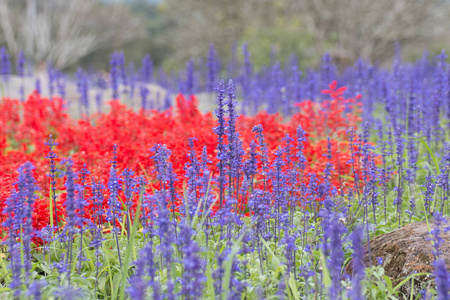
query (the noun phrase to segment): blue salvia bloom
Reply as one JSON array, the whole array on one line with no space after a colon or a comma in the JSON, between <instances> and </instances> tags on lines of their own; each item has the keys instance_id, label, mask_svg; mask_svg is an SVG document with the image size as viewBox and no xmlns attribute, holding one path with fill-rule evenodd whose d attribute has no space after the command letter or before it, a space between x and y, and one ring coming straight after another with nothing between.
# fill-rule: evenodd
<instances>
[{"instance_id":1,"label":"blue salvia bloom","mask_svg":"<svg viewBox=\"0 0 450 300\"><path fill-rule=\"evenodd\" d=\"M111 224L114 226L113 233L118 234L119 232L115 225L117 219L120 223L122 218L121 215L121 203L118 198L118 193L121 189L120 182L121 177L117 174L116 169L112 166L110 170L110 175L108 183L108 189L110 193L108 204L109 208L107 214L106 220L113 223Z\"/></svg>"},{"instance_id":2,"label":"blue salvia bloom","mask_svg":"<svg viewBox=\"0 0 450 300\"><path fill-rule=\"evenodd\" d=\"M89 115L89 97L88 92L89 88L88 83L88 76L80 67L76 73L77 77L77 90L79 95L79 99L80 111L81 113L81 107L84 107L85 113L87 115Z\"/></svg>"},{"instance_id":3,"label":"blue salvia bloom","mask_svg":"<svg viewBox=\"0 0 450 300\"><path fill-rule=\"evenodd\" d=\"M217 259L216 268L213 272L212 276L215 281L214 282L215 294L218 295L222 294L222 282L225 272L225 270L223 264L228 254L228 248L227 248L222 251L222 252L217 254Z\"/></svg>"},{"instance_id":4,"label":"blue salvia bloom","mask_svg":"<svg viewBox=\"0 0 450 300\"><path fill-rule=\"evenodd\" d=\"M278 287L277 294L276 294L279 300L284 300L285 298L285 293L286 285L284 277L281 277L280 281L279 282Z\"/></svg>"},{"instance_id":5,"label":"blue salvia bloom","mask_svg":"<svg viewBox=\"0 0 450 300\"><path fill-rule=\"evenodd\" d=\"M61 286L55 291L54 296L60 298L60 299L71 300L75 300L84 298L86 296L82 289L72 286L68 285L70 286Z\"/></svg>"},{"instance_id":6,"label":"blue salvia bloom","mask_svg":"<svg viewBox=\"0 0 450 300\"><path fill-rule=\"evenodd\" d=\"M141 77L142 81L146 83L150 83L152 81L153 75L153 62L151 58L150 54L146 54L142 60Z\"/></svg>"},{"instance_id":7,"label":"blue salvia bloom","mask_svg":"<svg viewBox=\"0 0 450 300\"><path fill-rule=\"evenodd\" d=\"M36 78L35 83L35 91L39 94L41 94L41 82L39 78Z\"/></svg>"},{"instance_id":8,"label":"blue salvia bloom","mask_svg":"<svg viewBox=\"0 0 450 300\"><path fill-rule=\"evenodd\" d=\"M281 213L286 211L286 206L287 206L285 201L286 197L285 195L286 191L286 184L287 179L286 175L282 170L282 168L285 164L283 157L284 152L282 147L280 145L275 152L275 158L272 165L272 170L270 173L273 186L272 192L273 192L275 202L275 206L276 222L278 222L278 226L280 226L280 222L279 218ZM275 231L275 237L276 235L276 229Z\"/></svg>"},{"instance_id":9,"label":"blue salvia bloom","mask_svg":"<svg viewBox=\"0 0 450 300\"><path fill-rule=\"evenodd\" d=\"M71 272L70 272L73 255L72 251L73 237L76 232L76 223L77 219L76 210L76 189L78 189L78 193L81 193L80 189L75 184L75 179L77 179L77 174L73 170L73 162L70 158L66 160L61 163L66 165L66 173L65 171L66 180L65 185L67 193L66 200L64 204L66 211L66 218L65 233L66 231L68 236L62 237L67 243L68 252L66 257L68 262L67 269L67 273L69 285L70 285L71 275L70 277Z\"/></svg>"},{"instance_id":10,"label":"blue salvia bloom","mask_svg":"<svg viewBox=\"0 0 450 300\"><path fill-rule=\"evenodd\" d=\"M156 144L149 150L154 153L151 158L154 162L155 164L156 178L160 183L160 188L165 191L166 190L166 186L165 184L167 180L168 170L168 159L171 155L171 151L167 148L165 144Z\"/></svg>"},{"instance_id":11,"label":"blue salvia bloom","mask_svg":"<svg viewBox=\"0 0 450 300\"><path fill-rule=\"evenodd\" d=\"M444 152L442 156L442 165L444 166L443 171L444 169L441 179L441 185L443 190L449 191L449 183L447 179L449 177L450 171L450 142L448 142L444 144ZM445 192L442 198L441 211L442 212L443 212L444 206L446 203L448 199L449 195L448 191L446 194Z\"/></svg>"},{"instance_id":12,"label":"blue salvia bloom","mask_svg":"<svg viewBox=\"0 0 450 300\"><path fill-rule=\"evenodd\" d=\"M219 161L217 165L219 173L217 180L219 187L219 207L222 208L224 195L224 189L226 180L225 176L226 168L227 150L224 141L225 131L226 127L225 122L225 100L225 87L224 82L225 81L221 80L216 88L218 93L217 96L218 107L214 114L217 116L218 122L218 126L213 128L214 133L218 136L218 140L217 151L218 149L217 157Z\"/></svg>"},{"instance_id":13,"label":"blue salvia bloom","mask_svg":"<svg viewBox=\"0 0 450 300\"><path fill-rule=\"evenodd\" d=\"M201 180L200 178L201 195L204 196L209 192L208 189L210 171L208 169L207 165L213 162L208 159L207 147L205 146L204 146L202 151L200 164L202 173Z\"/></svg>"},{"instance_id":14,"label":"blue salvia bloom","mask_svg":"<svg viewBox=\"0 0 450 300\"><path fill-rule=\"evenodd\" d=\"M172 103L172 99L171 92L169 91L165 94L164 98L162 108L159 108L164 111L165 111L169 109L171 107ZM157 97L159 100L159 93L158 91Z\"/></svg>"},{"instance_id":15,"label":"blue salvia bloom","mask_svg":"<svg viewBox=\"0 0 450 300\"><path fill-rule=\"evenodd\" d=\"M26 279L25 284L29 284L30 271L32 267L31 262L31 239L33 234L32 217L33 206L37 197L34 192L39 188L35 185L36 182L33 176L33 171L35 168L33 164L28 162L18 168L19 174L17 184L16 182L19 198L19 210L14 212L16 214L22 228L21 238L23 242L24 261L25 279Z\"/></svg>"},{"instance_id":16,"label":"blue salvia bloom","mask_svg":"<svg viewBox=\"0 0 450 300\"><path fill-rule=\"evenodd\" d=\"M178 181L177 175L175 173L173 169L173 165L170 161L168 164L167 170L167 177L168 183L171 202L171 206L170 207L172 211L175 235L177 234L176 229L176 225L177 225L175 216L175 212L176 206L175 202L178 196L175 187L175 182Z\"/></svg>"},{"instance_id":17,"label":"blue salvia bloom","mask_svg":"<svg viewBox=\"0 0 450 300\"><path fill-rule=\"evenodd\" d=\"M189 160L185 165L184 168L186 172L186 177L188 178L187 183L188 193L195 193L194 199L198 199L197 192L197 187L199 183L201 168L200 164L198 160L196 152L194 148L194 140L198 139L194 137L190 137L188 140L189 147L190 149L188 154Z\"/></svg>"},{"instance_id":18,"label":"blue salvia bloom","mask_svg":"<svg viewBox=\"0 0 450 300\"><path fill-rule=\"evenodd\" d=\"M136 81L138 80L136 72L134 70L134 64L132 61L128 66L129 86L130 90L129 91L129 99L133 100L132 101L132 105L134 108L134 93L136 85Z\"/></svg>"},{"instance_id":19,"label":"blue salvia bloom","mask_svg":"<svg viewBox=\"0 0 450 300\"><path fill-rule=\"evenodd\" d=\"M102 209L104 197L104 191L106 188L103 184L92 179L91 187L92 193L92 202L94 206L93 211L93 223L90 228L92 232L93 238L89 246L95 248L96 254L96 264L95 262L96 270L96 274L95 289L94 294L97 295L97 291L99 268L102 264L99 260L100 252L100 248L104 239L102 237L102 225L101 223L103 215L103 209Z\"/></svg>"},{"instance_id":20,"label":"blue salvia bloom","mask_svg":"<svg viewBox=\"0 0 450 300\"><path fill-rule=\"evenodd\" d=\"M298 125L297 130L297 154L296 156L298 160L298 166L301 171L302 175L306 167L306 162L307 162L306 158L303 153L303 151L304 147L303 142L307 142L306 133L303 129L301 125Z\"/></svg>"},{"instance_id":21,"label":"blue salvia bloom","mask_svg":"<svg viewBox=\"0 0 450 300\"><path fill-rule=\"evenodd\" d=\"M115 100L119 99L119 54L116 50L111 56L110 63L110 75L111 87L113 91L113 95L112 96L113 100Z\"/></svg>"},{"instance_id":22,"label":"blue salvia bloom","mask_svg":"<svg viewBox=\"0 0 450 300\"><path fill-rule=\"evenodd\" d=\"M181 225L180 237L182 246L181 248L183 255L183 274L181 280L181 288L180 295L184 297L184 299L198 299L202 298L204 286L204 282L206 281L205 273L204 269L206 264L204 260L199 256L200 250L196 242L192 240L194 233L193 229L185 222L185 223Z\"/></svg>"},{"instance_id":23,"label":"blue salvia bloom","mask_svg":"<svg viewBox=\"0 0 450 300\"><path fill-rule=\"evenodd\" d=\"M154 220L156 219L157 203L156 196L154 195L150 195L146 192L143 196L142 206L141 223L143 227L143 231L144 237L150 236L150 241L152 240L154 232L153 230L154 224Z\"/></svg>"},{"instance_id":24,"label":"blue salvia bloom","mask_svg":"<svg viewBox=\"0 0 450 300\"><path fill-rule=\"evenodd\" d=\"M17 54L16 65L16 70L19 77L21 77L22 80L20 88L20 97L21 101L24 101L25 100L24 81L25 69L24 71L25 63L25 58L24 54L22 50L21 49L18 55Z\"/></svg>"},{"instance_id":25,"label":"blue salvia bloom","mask_svg":"<svg viewBox=\"0 0 450 300\"><path fill-rule=\"evenodd\" d=\"M126 69L126 65L124 53L122 51L118 53L117 58L118 72L121 83L123 87L123 91L121 91L125 94L129 93L128 92L127 87L128 89L128 75Z\"/></svg>"},{"instance_id":26,"label":"blue salvia bloom","mask_svg":"<svg viewBox=\"0 0 450 300\"><path fill-rule=\"evenodd\" d=\"M327 180L329 180L330 175L331 177L331 172L333 168L333 166L330 161L331 161L332 156L331 145L331 141L329 136L327 139L327 152L322 156L325 156L327 159L326 168L325 166L324 175L325 175Z\"/></svg>"},{"instance_id":27,"label":"blue salvia bloom","mask_svg":"<svg viewBox=\"0 0 450 300\"><path fill-rule=\"evenodd\" d=\"M120 231L117 227L116 220L120 222L122 221L122 217L121 208L122 208L121 203L118 198L118 192L121 187L119 183L120 182L120 178L116 171L117 159L117 146L113 144L113 152L114 154L113 159L110 163L112 164L110 171L110 175L108 185L108 189L110 193L108 204L109 207L106 215L106 219L108 222L112 222L113 228L111 231L115 236L116 244L120 266L122 267L121 253L120 250L118 238L118 235Z\"/></svg>"},{"instance_id":28,"label":"blue salvia bloom","mask_svg":"<svg viewBox=\"0 0 450 300\"><path fill-rule=\"evenodd\" d=\"M133 171L126 168L125 168L121 175L121 177L125 187L124 192L126 202L125 204L128 210L130 209L132 204L133 198L133 194L138 192L139 188L139 184L138 179L133 176L135 175Z\"/></svg>"},{"instance_id":29,"label":"blue salvia bloom","mask_svg":"<svg viewBox=\"0 0 450 300\"><path fill-rule=\"evenodd\" d=\"M195 82L195 75L194 60L191 58L186 65L186 76L185 91L186 95L190 95L194 94Z\"/></svg>"},{"instance_id":30,"label":"blue salvia bloom","mask_svg":"<svg viewBox=\"0 0 450 300\"><path fill-rule=\"evenodd\" d=\"M341 267L344 260L344 254L342 248L342 235L346 232L346 228L339 222L339 216L335 214L331 216L331 228L329 228L330 232L330 256L329 267L332 283L330 289L330 299L341 299L341 282L342 276L341 271Z\"/></svg>"},{"instance_id":31,"label":"blue salvia bloom","mask_svg":"<svg viewBox=\"0 0 450 300\"><path fill-rule=\"evenodd\" d=\"M87 168L87 167L86 163L84 163L82 168L80 172L81 176L81 184L84 190L87 186L87 181L86 183L87 177L89 174L90 176L90 172Z\"/></svg>"},{"instance_id":32,"label":"blue salvia bloom","mask_svg":"<svg viewBox=\"0 0 450 300\"><path fill-rule=\"evenodd\" d=\"M225 284L229 286L229 290L228 299L241 299L241 295L243 291L244 286L241 280L237 279L235 276L236 273L241 271L236 261L235 257L229 258L230 253L231 255L231 249L227 247L218 255L217 260L217 265L216 269L213 273L213 277L215 280L214 287L215 285L215 291L216 295L220 295L222 292L222 287L224 278L225 270L223 264L226 259L233 259L232 263L231 272L231 276L230 281L225 283Z\"/></svg>"},{"instance_id":33,"label":"blue salvia bloom","mask_svg":"<svg viewBox=\"0 0 450 300\"><path fill-rule=\"evenodd\" d=\"M94 206L93 216L94 224L94 229L98 228L96 226L101 227L101 220L103 213L103 207L102 209L104 198L104 190L106 190L106 187L100 182L96 182L93 178L90 186L92 191L92 203Z\"/></svg>"},{"instance_id":34,"label":"blue salvia bloom","mask_svg":"<svg viewBox=\"0 0 450 300\"><path fill-rule=\"evenodd\" d=\"M101 91L97 91L96 95L95 96L95 102L97 110L97 113L101 113L102 109L102 99L103 95Z\"/></svg>"},{"instance_id":35,"label":"blue salvia bloom","mask_svg":"<svg viewBox=\"0 0 450 300\"><path fill-rule=\"evenodd\" d=\"M308 70L307 74L306 83L307 98L312 101L315 101L317 92L317 84L318 86L317 80L318 82L317 74L312 70Z\"/></svg>"},{"instance_id":36,"label":"blue salvia bloom","mask_svg":"<svg viewBox=\"0 0 450 300\"><path fill-rule=\"evenodd\" d=\"M443 243L445 242L441 235L443 233L447 233L450 229L450 227L447 227L441 230L441 227L445 224L447 224L447 220L442 215L439 211L436 211L433 216L434 218L434 224L435 226L430 232L432 236L433 246L433 255L435 256L435 260L439 260L441 257L441 253L440 249Z\"/></svg>"},{"instance_id":37,"label":"blue salvia bloom","mask_svg":"<svg viewBox=\"0 0 450 300\"><path fill-rule=\"evenodd\" d=\"M44 260L45 262L46 254L50 252L49 245L54 239L53 234L53 233L55 229L56 228L49 225L46 225L48 226L44 227L36 233L36 237L40 238L43 240L44 244L42 247L42 249L44 253Z\"/></svg>"},{"instance_id":38,"label":"blue salvia bloom","mask_svg":"<svg viewBox=\"0 0 450 300\"><path fill-rule=\"evenodd\" d=\"M244 288L244 283L235 275L242 272L242 271L235 256L233 259L231 269L231 276L229 284L229 289L230 291L228 295L228 299L232 300L233 299L242 299L243 290Z\"/></svg>"},{"instance_id":39,"label":"blue salvia bloom","mask_svg":"<svg viewBox=\"0 0 450 300\"><path fill-rule=\"evenodd\" d=\"M73 170L73 162L70 158L66 160L61 163L66 165L66 170L65 174L66 178L65 186L67 195L66 196L66 200L64 204L66 211L66 223L65 228L69 235L69 242L71 242L71 238L76 231L75 227L76 223L76 211L75 213L76 208L75 179L77 179L77 174Z\"/></svg>"},{"instance_id":40,"label":"blue salvia bloom","mask_svg":"<svg viewBox=\"0 0 450 300\"><path fill-rule=\"evenodd\" d=\"M1 47L3 48L0 48L0 62L1 66L0 68L0 72L3 78L4 83L5 82L9 81L9 76L11 72L11 68L10 57L5 47Z\"/></svg>"},{"instance_id":41,"label":"blue salvia bloom","mask_svg":"<svg viewBox=\"0 0 450 300\"><path fill-rule=\"evenodd\" d=\"M432 116L430 120L435 128L439 127L439 122L440 118L439 117L443 101L448 97L449 88L448 63L446 63L447 56L444 49L436 58L437 62L437 66L435 70L434 79L434 95Z\"/></svg>"},{"instance_id":42,"label":"blue salvia bloom","mask_svg":"<svg viewBox=\"0 0 450 300\"><path fill-rule=\"evenodd\" d=\"M403 131L401 127L397 125L396 131L395 129L394 134L396 138L396 164L398 168L399 177L399 181L395 189L397 192L397 196L395 200L394 201L394 205L397 205L397 210L399 218L399 224L400 222L400 217L402 209L402 205L403 199L402 200L403 192L403 166L404 160L403 156L404 148L404 138L402 137Z\"/></svg>"},{"instance_id":43,"label":"blue salvia bloom","mask_svg":"<svg viewBox=\"0 0 450 300\"><path fill-rule=\"evenodd\" d=\"M264 191L266 188L266 176L268 173L268 162L269 164L268 157L268 150L267 145L264 138L263 131L264 130L262 125L260 124L258 125L257 125L252 128L252 132L256 133L256 137L258 141L260 148L261 164L262 170L261 174L263 175L264 179Z\"/></svg>"},{"instance_id":44,"label":"blue salvia bloom","mask_svg":"<svg viewBox=\"0 0 450 300\"><path fill-rule=\"evenodd\" d=\"M292 221L293 213L295 208L296 196L293 194L294 190L298 183L299 172L296 170L294 157L297 155L293 153L293 145L294 139L289 136L289 134L285 134L287 135L281 140L285 143L283 150L286 156L286 160L288 168L287 172L286 170L287 179L289 183L286 188L286 192L288 193L288 206L290 209L290 215Z\"/></svg>"},{"instance_id":45,"label":"blue salvia bloom","mask_svg":"<svg viewBox=\"0 0 450 300\"><path fill-rule=\"evenodd\" d=\"M17 232L21 225L20 215L16 212L20 212L23 202L18 192L14 189L13 189L10 196L6 199L3 214L7 215L6 221L1 225L8 228L8 234L7 245L8 243L10 257L9 262L10 263L9 267L11 274L11 281L9 286L14 292L14 297L19 297L21 292L20 287L22 283L21 278L21 274L22 266L20 256L20 243L17 242L18 234Z\"/></svg>"},{"instance_id":46,"label":"blue salvia bloom","mask_svg":"<svg viewBox=\"0 0 450 300\"><path fill-rule=\"evenodd\" d=\"M78 213L75 216L75 224L78 229L80 246L78 250L78 274L82 273L81 272L82 262L87 260L86 259L83 254L83 234L88 228L84 225L89 223L90 219L85 217L85 208L88 204L84 196L85 186L79 184L75 186L76 195L75 204L75 208Z\"/></svg>"},{"instance_id":47,"label":"blue salvia bloom","mask_svg":"<svg viewBox=\"0 0 450 300\"><path fill-rule=\"evenodd\" d=\"M425 213L427 212L431 212L431 208L435 192L436 183L433 180L434 177L430 174L426 176L426 182L423 186L425 187L425 191L423 192L424 198Z\"/></svg>"},{"instance_id":48,"label":"blue salvia bloom","mask_svg":"<svg viewBox=\"0 0 450 300\"><path fill-rule=\"evenodd\" d=\"M42 290L46 285L47 287L47 282L44 280L34 280L30 285L28 289L28 297L30 297L32 296L34 300L41 300L42 298Z\"/></svg>"},{"instance_id":49,"label":"blue salvia bloom","mask_svg":"<svg viewBox=\"0 0 450 300\"><path fill-rule=\"evenodd\" d=\"M156 191L155 194L158 200L157 212L158 218L157 216L156 223L157 227L156 233L160 238L161 241L158 247L164 261L165 265L167 269L168 278L166 295L163 296L163 298L174 299L173 290L173 282L171 274L172 256L173 255L172 242L174 241L174 237L168 210L167 207L166 193L161 191Z\"/></svg>"},{"instance_id":50,"label":"blue salvia bloom","mask_svg":"<svg viewBox=\"0 0 450 300\"><path fill-rule=\"evenodd\" d=\"M148 109L148 96L150 92L148 88L146 86L142 85L140 88L141 104L141 108L144 110Z\"/></svg>"},{"instance_id":51,"label":"blue salvia bloom","mask_svg":"<svg viewBox=\"0 0 450 300\"><path fill-rule=\"evenodd\" d=\"M281 243L285 245L285 249L284 249L286 261L287 270L287 274L290 274L295 267L294 253L298 250L298 249L295 243L297 237L296 234L289 235L289 227L285 225L284 234L285 234L282 240L281 239Z\"/></svg>"},{"instance_id":52,"label":"blue salvia bloom","mask_svg":"<svg viewBox=\"0 0 450 300\"><path fill-rule=\"evenodd\" d=\"M362 293L360 282L364 277L364 268L363 259L364 251L362 246L363 228L361 227L357 227L352 234L351 238L353 251L352 258L352 265L353 271L352 288L349 292L349 298L356 300L361 300L365 299Z\"/></svg>"},{"instance_id":53,"label":"blue salvia bloom","mask_svg":"<svg viewBox=\"0 0 450 300\"><path fill-rule=\"evenodd\" d=\"M51 181L50 180L54 212L55 223L57 228L58 228L58 216L56 202L57 198L56 191L56 172L61 171L56 168L55 158L59 158L53 150L53 147L59 145L52 139L52 135L50 133L48 141L44 144L49 147L49 152L46 157L46 158L50 160L50 174L45 175L49 177L50 177Z\"/></svg>"},{"instance_id":54,"label":"blue salvia bloom","mask_svg":"<svg viewBox=\"0 0 450 300\"><path fill-rule=\"evenodd\" d=\"M58 91L58 93L62 99L65 99L66 97L66 75L60 72L58 72L57 75L56 84Z\"/></svg>"},{"instance_id":55,"label":"blue salvia bloom","mask_svg":"<svg viewBox=\"0 0 450 300\"><path fill-rule=\"evenodd\" d=\"M161 299L160 294L160 287L159 282L155 280L157 268L153 250L153 244L151 239L139 253L139 257L135 264L135 272L129 279L130 284L127 291L131 299L136 300L142 300L146 299L146 291L149 286L153 289L152 299L158 300ZM150 279L148 281L144 278L149 275Z\"/></svg>"},{"instance_id":56,"label":"blue salvia bloom","mask_svg":"<svg viewBox=\"0 0 450 300\"><path fill-rule=\"evenodd\" d=\"M134 177L134 173L133 171L126 168L121 174L121 178L125 186L124 193L126 201L125 204L126 208L126 212L127 232L127 236L129 240L130 234L131 225L130 223L131 213L131 209L133 201L133 194L138 192L139 190L138 184L139 184L138 180Z\"/></svg>"},{"instance_id":57,"label":"blue salvia bloom","mask_svg":"<svg viewBox=\"0 0 450 300\"><path fill-rule=\"evenodd\" d=\"M294 102L300 102L302 97L301 82L301 76L302 72L298 70L297 62L295 60L295 64L293 64L292 69L292 95Z\"/></svg>"},{"instance_id":58,"label":"blue salvia bloom","mask_svg":"<svg viewBox=\"0 0 450 300\"><path fill-rule=\"evenodd\" d=\"M248 159L245 161L244 166L244 173L248 178L252 178L251 180L252 186L252 191L253 189L253 177L254 177L257 171L257 162L258 164L257 157L256 149L257 145L256 143L253 139L250 143L250 149L248 153Z\"/></svg>"},{"instance_id":59,"label":"blue salvia bloom","mask_svg":"<svg viewBox=\"0 0 450 300\"><path fill-rule=\"evenodd\" d=\"M449 300L450 298L449 296L450 286L449 276L444 259L439 259L434 262L435 270L434 272L436 285L437 298L435 299L440 300Z\"/></svg>"},{"instance_id":60,"label":"blue salvia bloom","mask_svg":"<svg viewBox=\"0 0 450 300\"><path fill-rule=\"evenodd\" d=\"M133 275L129 277L129 285L126 290L131 299L136 300L144 300L146 295L147 283L144 277L146 274L145 270L147 262L147 257L145 257L144 252L147 247L146 247L140 251L138 260L135 263L135 270Z\"/></svg>"},{"instance_id":61,"label":"blue salvia bloom","mask_svg":"<svg viewBox=\"0 0 450 300\"><path fill-rule=\"evenodd\" d=\"M17 56L16 63L16 71L18 76L23 77L24 77L25 73L25 69L24 71L25 65L25 56L22 50L20 50Z\"/></svg>"}]
</instances>

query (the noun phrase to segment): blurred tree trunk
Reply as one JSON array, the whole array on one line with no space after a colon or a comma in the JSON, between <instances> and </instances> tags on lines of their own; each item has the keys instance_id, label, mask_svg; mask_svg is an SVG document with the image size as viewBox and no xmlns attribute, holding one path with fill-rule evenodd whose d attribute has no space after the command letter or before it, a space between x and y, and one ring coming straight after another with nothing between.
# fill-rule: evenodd
<instances>
[{"instance_id":1,"label":"blurred tree trunk","mask_svg":"<svg viewBox=\"0 0 450 300\"><path fill-rule=\"evenodd\" d=\"M316 48L323 51L331 49L331 53L337 61L346 64L353 62L359 57L374 59L382 59L392 56L395 42L399 41L404 45L434 42L444 33L440 30L445 29L445 18L449 11L449 2L440 0L324 0L290 0L289 12L298 13L309 31L314 38Z\"/></svg>"},{"instance_id":2,"label":"blurred tree trunk","mask_svg":"<svg viewBox=\"0 0 450 300\"><path fill-rule=\"evenodd\" d=\"M16 54L22 49L28 59L33 61L37 66L49 63L60 69L65 68L91 53L97 50L120 46L132 41L143 34L140 19L133 15L125 5L116 3L106 4L99 0L0 0L0 25L7 47L12 54Z\"/></svg>"}]
</instances>

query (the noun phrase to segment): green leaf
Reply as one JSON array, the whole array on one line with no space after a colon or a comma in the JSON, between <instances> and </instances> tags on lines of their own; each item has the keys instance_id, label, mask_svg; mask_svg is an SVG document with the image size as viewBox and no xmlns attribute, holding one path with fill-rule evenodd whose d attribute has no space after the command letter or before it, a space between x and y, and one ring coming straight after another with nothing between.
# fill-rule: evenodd
<instances>
[{"instance_id":1,"label":"green leaf","mask_svg":"<svg viewBox=\"0 0 450 300\"><path fill-rule=\"evenodd\" d=\"M300 295L299 295L296 283L296 281L292 273L291 272L288 282L288 284L290 288L292 295L294 299L294 300L298 300L300 299Z\"/></svg>"},{"instance_id":2,"label":"green leaf","mask_svg":"<svg viewBox=\"0 0 450 300\"><path fill-rule=\"evenodd\" d=\"M125 296L125 286L128 278L128 274L129 264L130 263L132 250L135 249L135 238L139 222L141 206L142 194L141 196L137 206L134 221L130 235L130 236L124 262L121 274L122 272L120 295L120 299L124 300Z\"/></svg>"},{"instance_id":3,"label":"green leaf","mask_svg":"<svg viewBox=\"0 0 450 300\"><path fill-rule=\"evenodd\" d=\"M419 138L412 137L410 138L415 139L419 141L420 141L421 144L425 146L426 149L430 155L434 163L436 170L438 176L441 172L440 171L439 162L437 158L434 153L429 146L423 139Z\"/></svg>"},{"instance_id":4,"label":"green leaf","mask_svg":"<svg viewBox=\"0 0 450 300\"><path fill-rule=\"evenodd\" d=\"M329 271L326 265L326 261L325 256L321 250L320 251L320 258L322 270L323 282L325 287L328 288L331 286L331 278L329 272Z\"/></svg>"}]
</instances>

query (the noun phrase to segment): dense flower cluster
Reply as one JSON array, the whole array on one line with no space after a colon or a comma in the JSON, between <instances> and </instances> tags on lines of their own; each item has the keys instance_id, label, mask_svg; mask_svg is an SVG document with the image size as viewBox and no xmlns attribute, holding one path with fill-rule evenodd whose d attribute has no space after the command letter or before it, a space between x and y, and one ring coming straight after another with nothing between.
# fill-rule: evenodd
<instances>
[{"instance_id":1,"label":"dense flower cluster","mask_svg":"<svg viewBox=\"0 0 450 300\"><path fill-rule=\"evenodd\" d=\"M34 92L24 103L15 100L5 99L0 105L1 140L3 141L0 156L3 171L0 175L0 179L4 183L1 188L3 204L9 192L11 184L15 179L15 170L24 161L31 161L36 165L35 176L43 196L37 201L35 225L39 229L44 227L49 223L48 197L58 198L53 193L52 181L62 191L64 180L53 175L55 167L44 158L49 157L56 161L61 157L72 157L74 168L79 171L85 163L89 168L88 176L106 182L123 169L125 173L124 181L129 186L131 178L128 173L149 176L151 187L159 187L159 181L152 180L154 163L150 158L150 150L155 143L164 143L171 152L170 161L173 167L173 172L180 177L175 183L179 193L184 183L185 166L190 157L186 156L191 146L194 154L205 152L208 172L216 176L216 165L220 165L220 158L216 149L218 141L217 130L211 131L218 123L210 113L203 114L197 108L195 95L188 100L180 94L177 98L177 106L164 112L146 111L134 112L118 102L111 102L111 111L107 114L93 115L90 121L70 119L64 108L64 101L60 98L47 99ZM327 119L327 129L337 135L331 142L332 157L330 161L335 167L331 180L332 184L338 189L343 187L343 176L351 175L351 167L346 163L349 159L345 130L346 126L357 126L359 119L354 113L343 113L344 105L355 100L342 98L341 87L330 101L322 104L302 103L301 110L285 123L280 115L272 115L262 112L253 117L241 116L231 123L236 133L229 136L228 140L222 141L233 153L238 134L241 151L246 152L253 148L252 164L255 169L259 164L263 169L269 167L268 162L276 157L276 150L286 134L297 136L297 124L304 124L306 131L299 143L292 139L292 150L300 144L305 162L302 172L304 183L310 182L308 174L323 175L327 163L322 158L327 146L326 132L321 124ZM257 125L262 128L267 149L267 158L262 157L259 163L256 157L255 148L260 142L251 129ZM136 199L136 194L130 192L131 186L122 191L118 188L112 189L113 193L124 193L129 206L130 198ZM57 142L50 152L44 145L50 133ZM117 169L112 176L109 165L109 159L115 155ZM66 198L64 194L56 203L56 210L64 212L63 202ZM254 181L253 185L258 186L263 178L255 173L256 168L253 172ZM231 169L235 178L240 166L238 161ZM326 93L335 93L336 87L335 82L330 88ZM222 131L228 134L230 125ZM195 141L187 142L190 137L195 137ZM292 157L288 157L289 164L293 164ZM346 186L351 186L354 182L346 182ZM282 168L289 168L285 163ZM62 216L58 214L59 222ZM94 207L91 201L90 208Z\"/></svg>"},{"instance_id":2,"label":"dense flower cluster","mask_svg":"<svg viewBox=\"0 0 450 300\"><path fill-rule=\"evenodd\" d=\"M371 241L374 236L420 219L433 218L435 226L430 234L435 271L433 280L419 285L424 299L433 293L440 299L449 299L448 273L443 257L445 216L449 210L450 143L445 127L448 122L448 68L444 51L437 59L435 68L423 59L413 66L403 65L397 56L391 72L360 61L339 76L349 82L348 89L329 80L338 76L329 56L325 56L319 73L310 69L303 77L294 62L286 70L277 62L270 68L256 72L251 64L250 53L245 45L242 74L227 84L222 80L217 87L217 109L214 114L199 112L195 92L200 98L203 84L210 93L220 73L217 55L211 45L207 64L206 81L199 75L194 59L187 62L185 75L177 78L178 91L190 96L177 95L175 107L170 107L170 91L165 94L164 105L153 111L147 85L155 79L150 57L145 57L137 76L133 67L126 67L123 53L114 52L111 62L110 82L97 81L97 109L102 110L101 92L110 85L114 95L107 113L93 113L89 105L89 91L94 75L80 70L77 75L79 112L84 116L78 121L68 116L67 101L54 96L56 86L61 96L65 94L61 73L49 68L49 98L41 96L40 80L36 80L36 91L24 101L5 98L0 103L0 198L1 237L7 248L1 296L28 297L100 298L137 299L180 299L216 298L229 299L304 298L355 299L380 298L400 296L399 286L416 282L408 278L394 288L383 272L384 257L372 258ZM137 111L120 103L122 97L133 98L136 86L140 88L142 108ZM0 50L3 83L8 81L10 58L5 50ZM23 76L23 61L17 59L18 72ZM169 90L170 80L166 78L162 85ZM238 73L230 63L230 73ZM253 116L238 113L253 111ZM352 266L345 266L351 256Z\"/></svg>"}]
</instances>

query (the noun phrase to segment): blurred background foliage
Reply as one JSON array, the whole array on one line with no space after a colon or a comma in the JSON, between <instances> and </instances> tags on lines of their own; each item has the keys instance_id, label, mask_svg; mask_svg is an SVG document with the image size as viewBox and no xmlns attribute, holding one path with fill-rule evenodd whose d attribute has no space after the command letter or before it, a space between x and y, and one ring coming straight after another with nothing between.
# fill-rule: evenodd
<instances>
[{"instance_id":1,"label":"blurred background foliage","mask_svg":"<svg viewBox=\"0 0 450 300\"><path fill-rule=\"evenodd\" d=\"M421 55L425 47L432 53L449 46L450 1L442 0L218 0L0 0L0 44L6 46L13 56L22 48L28 60L33 61L39 69L48 64L67 71L75 70L79 66L107 70L111 53L115 50L123 50L127 60L138 64L145 53L150 53L156 67L172 70L183 68L189 58L206 59L210 43L214 44L223 62L231 57L234 44L236 55L242 59L241 46L247 42L255 68L265 65L272 59L286 60L295 55L302 67L317 65L322 54L328 51L338 66L343 67L355 61L359 57L386 64L392 58L396 41L402 45L403 59L414 59Z\"/></svg>"}]
</instances>

